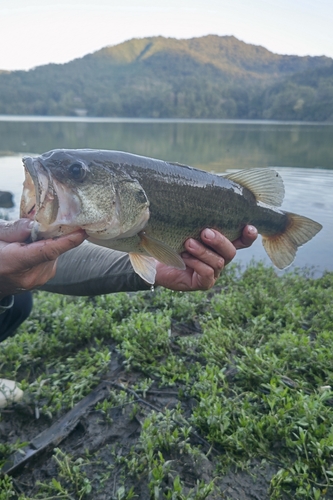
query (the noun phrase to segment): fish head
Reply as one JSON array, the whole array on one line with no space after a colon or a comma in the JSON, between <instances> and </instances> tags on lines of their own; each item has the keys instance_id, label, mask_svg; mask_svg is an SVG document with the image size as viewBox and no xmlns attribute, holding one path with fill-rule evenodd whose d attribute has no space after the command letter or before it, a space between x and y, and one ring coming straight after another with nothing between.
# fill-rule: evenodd
<instances>
[{"instance_id":1,"label":"fish head","mask_svg":"<svg viewBox=\"0 0 333 500\"><path fill-rule=\"evenodd\" d=\"M131 178L129 174L122 169L121 165L106 160L97 150L95 154L92 150L54 150L37 157L23 157L25 176L21 201L20 216L28 218L34 221L32 232L32 240L44 239L70 233L79 229L84 229L88 235L98 240L111 240L131 236L135 234L144 228L149 218L149 202L143 189L137 180Z\"/></svg>"}]
</instances>

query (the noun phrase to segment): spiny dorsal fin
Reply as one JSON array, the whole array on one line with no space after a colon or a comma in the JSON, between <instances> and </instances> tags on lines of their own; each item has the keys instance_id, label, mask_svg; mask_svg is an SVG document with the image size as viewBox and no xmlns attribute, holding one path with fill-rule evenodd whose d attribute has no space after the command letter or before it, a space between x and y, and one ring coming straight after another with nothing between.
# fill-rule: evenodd
<instances>
[{"instance_id":1,"label":"spiny dorsal fin","mask_svg":"<svg viewBox=\"0 0 333 500\"><path fill-rule=\"evenodd\" d=\"M257 201L260 201L269 205L279 207L283 201L285 192L283 182L281 176L275 170L262 168L264 169L256 169L244 170L225 175L226 178L237 183L251 191L254 195Z\"/></svg>"},{"instance_id":2,"label":"spiny dorsal fin","mask_svg":"<svg viewBox=\"0 0 333 500\"><path fill-rule=\"evenodd\" d=\"M143 231L138 234L141 240L140 245L147 253L159 261L169 266L174 267L178 269L184 270L186 267L184 262L180 255L168 245L161 241L150 236L145 232Z\"/></svg>"},{"instance_id":3,"label":"spiny dorsal fin","mask_svg":"<svg viewBox=\"0 0 333 500\"><path fill-rule=\"evenodd\" d=\"M155 283L156 271L156 261L151 257L138 253L129 253L130 261L132 265L134 270L143 280L152 285Z\"/></svg>"},{"instance_id":4,"label":"spiny dorsal fin","mask_svg":"<svg viewBox=\"0 0 333 500\"><path fill-rule=\"evenodd\" d=\"M262 240L264 248L275 266L281 269L283 269L291 264L295 257L297 249L302 245L311 239L322 229L322 225L306 217L291 213L285 212L288 219L288 224L287 228L284 232L274 236L268 236L262 235Z\"/></svg>"}]
</instances>

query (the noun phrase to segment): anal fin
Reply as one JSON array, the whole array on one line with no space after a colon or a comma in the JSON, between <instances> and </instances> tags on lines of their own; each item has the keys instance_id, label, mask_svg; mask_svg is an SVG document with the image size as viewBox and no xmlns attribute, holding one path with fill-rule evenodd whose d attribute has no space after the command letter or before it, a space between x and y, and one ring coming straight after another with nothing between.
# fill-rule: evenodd
<instances>
[{"instance_id":1,"label":"anal fin","mask_svg":"<svg viewBox=\"0 0 333 500\"><path fill-rule=\"evenodd\" d=\"M129 253L130 261L132 265L134 270L143 280L152 285L155 283L156 273L156 261L151 257L138 253Z\"/></svg>"}]
</instances>

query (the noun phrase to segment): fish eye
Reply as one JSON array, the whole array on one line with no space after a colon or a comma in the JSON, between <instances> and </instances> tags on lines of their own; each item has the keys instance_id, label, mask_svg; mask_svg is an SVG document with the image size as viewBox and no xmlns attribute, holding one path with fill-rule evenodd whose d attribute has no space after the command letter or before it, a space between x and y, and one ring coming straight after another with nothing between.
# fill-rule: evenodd
<instances>
[{"instance_id":1,"label":"fish eye","mask_svg":"<svg viewBox=\"0 0 333 500\"><path fill-rule=\"evenodd\" d=\"M82 165L78 163L75 163L71 165L68 170L70 178L71 178L74 180L79 180L79 181L83 180L86 175L86 171L82 166Z\"/></svg>"}]
</instances>

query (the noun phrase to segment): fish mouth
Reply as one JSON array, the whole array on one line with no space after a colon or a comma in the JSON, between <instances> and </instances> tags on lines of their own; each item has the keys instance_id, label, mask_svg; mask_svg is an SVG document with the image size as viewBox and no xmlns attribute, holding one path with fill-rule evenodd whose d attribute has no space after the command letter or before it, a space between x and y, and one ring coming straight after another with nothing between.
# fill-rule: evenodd
<instances>
[{"instance_id":1,"label":"fish mouth","mask_svg":"<svg viewBox=\"0 0 333 500\"><path fill-rule=\"evenodd\" d=\"M20 206L20 217L29 219L35 222L32 228L31 237L33 241L38 239L38 234L40 231L40 221L45 224L51 224L55 219L57 214L56 203L50 203L51 200L49 194L52 190L52 184L47 172L43 167L41 163L30 157L24 157L23 161L25 176ZM53 196L53 202L56 197Z\"/></svg>"},{"instance_id":2,"label":"fish mouth","mask_svg":"<svg viewBox=\"0 0 333 500\"><path fill-rule=\"evenodd\" d=\"M33 219L40 206L45 199L48 189L49 181L46 175L41 170L41 164L39 168L35 165L35 160L29 157L24 157L23 161L25 172L25 178L23 186L23 191L21 199L21 217L25 217Z\"/></svg>"},{"instance_id":3,"label":"fish mouth","mask_svg":"<svg viewBox=\"0 0 333 500\"><path fill-rule=\"evenodd\" d=\"M31 219L34 223L31 232L31 241L60 236L74 231L78 228L70 223L72 214L79 211L78 203L75 197L70 197L61 185L56 181L38 158L24 157L23 161L25 176L20 206L20 217Z\"/></svg>"}]
</instances>

